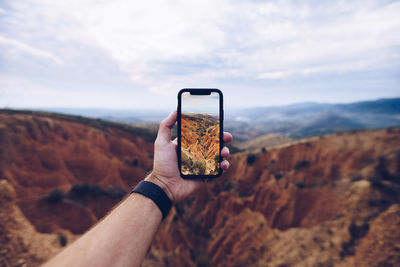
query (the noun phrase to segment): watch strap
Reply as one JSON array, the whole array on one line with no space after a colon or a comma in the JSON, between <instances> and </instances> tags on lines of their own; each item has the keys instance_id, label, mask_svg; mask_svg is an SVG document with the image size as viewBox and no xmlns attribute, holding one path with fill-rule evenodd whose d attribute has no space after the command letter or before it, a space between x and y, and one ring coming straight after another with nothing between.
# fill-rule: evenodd
<instances>
[{"instance_id":1,"label":"watch strap","mask_svg":"<svg viewBox=\"0 0 400 267\"><path fill-rule=\"evenodd\" d=\"M152 200L158 207L161 211L163 220L166 218L172 206L172 202L162 188L155 184L151 182L145 181L143 180L133 189L131 193L138 193Z\"/></svg>"}]
</instances>

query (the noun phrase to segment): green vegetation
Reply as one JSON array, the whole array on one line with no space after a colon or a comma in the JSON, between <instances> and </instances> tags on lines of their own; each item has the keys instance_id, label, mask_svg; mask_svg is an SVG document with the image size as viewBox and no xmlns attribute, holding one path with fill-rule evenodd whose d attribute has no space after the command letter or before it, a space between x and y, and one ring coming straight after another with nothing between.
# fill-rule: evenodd
<instances>
[{"instance_id":1,"label":"green vegetation","mask_svg":"<svg viewBox=\"0 0 400 267\"><path fill-rule=\"evenodd\" d=\"M387 170L386 163L384 157L379 157L378 160L378 164L375 168L375 175L379 177L383 180L394 181L396 180L394 176L390 174L391 173Z\"/></svg>"},{"instance_id":2,"label":"green vegetation","mask_svg":"<svg viewBox=\"0 0 400 267\"><path fill-rule=\"evenodd\" d=\"M188 157L187 153L183 152L182 154L181 152L181 160L183 164L189 164L189 163L191 160L189 156ZM190 154L190 149L189 152Z\"/></svg>"},{"instance_id":3,"label":"green vegetation","mask_svg":"<svg viewBox=\"0 0 400 267\"><path fill-rule=\"evenodd\" d=\"M66 237L63 233L58 233L57 236L58 234L58 239L60 246L65 247L67 245L68 241Z\"/></svg>"},{"instance_id":4,"label":"green vegetation","mask_svg":"<svg viewBox=\"0 0 400 267\"><path fill-rule=\"evenodd\" d=\"M361 224L363 225L358 225L354 223L353 223L349 226L348 231L350 235L350 240L342 244L342 250L340 254L341 258L344 258L348 256L352 256L355 254L355 250L358 240L363 237L368 233L369 229L369 224L367 223Z\"/></svg>"},{"instance_id":5,"label":"green vegetation","mask_svg":"<svg viewBox=\"0 0 400 267\"><path fill-rule=\"evenodd\" d=\"M121 199L126 193L123 189L118 186L114 186L107 189L104 189L97 185L93 185L84 183L85 184L77 184L73 185L69 191L65 194L59 189L53 189L49 194L49 195L44 198L47 202L52 203L58 203L65 199L72 200L82 204L86 204L87 198L92 197L96 198L97 197L104 196L117 199Z\"/></svg>"},{"instance_id":6,"label":"green vegetation","mask_svg":"<svg viewBox=\"0 0 400 267\"><path fill-rule=\"evenodd\" d=\"M74 200L81 203L84 203L87 197L96 197L105 196L118 199L122 198L125 194L126 192L121 188L117 186L112 187L108 189L104 189L97 185L92 185L84 183L85 184L75 184L70 190L67 194L68 199Z\"/></svg>"},{"instance_id":7,"label":"green vegetation","mask_svg":"<svg viewBox=\"0 0 400 267\"><path fill-rule=\"evenodd\" d=\"M305 187L305 183L303 182L297 182L296 181L295 186L300 189L304 189Z\"/></svg>"},{"instance_id":8,"label":"green vegetation","mask_svg":"<svg viewBox=\"0 0 400 267\"><path fill-rule=\"evenodd\" d=\"M64 193L59 189L53 189L45 199L47 202L52 203L57 203L61 202L64 197Z\"/></svg>"},{"instance_id":9,"label":"green vegetation","mask_svg":"<svg viewBox=\"0 0 400 267\"><path fill-rule=\"evenodd\" d=\"M191 169L192 169L194 173L201 174L205 174L206 168L206 162L204 161L195 161L192 166Z\"/></svg>"},{"instance_id":10,"label":"green vegetation","mask_svg":"<svg viewBox=\"0 0 400 267\"><path fill-rule=\"evenodd\" d=\"M311 163L307 160L300 160L299 163L298 161L294 167L295 170L298 171L304 168L309 166L310 164Z\"/></svg>"},{"instance_id":11,"label":"green vegetation","mask_svg":"<svg viewBox=\"0 0 400 267\"><path fill-rule=\"evenodd\" d=\"M195 263L197 267L211 267L212 265L211 260L209 256L206 252L201 251L201 252L196 253L195 257L194 258L194 263Z\"/></svg>"},{"instance_id":12,"label":"green vegetation","mask_svg":"<svg viewBox=\"0 0 400 267\"><path fill-rule=\"evenodd\" d=\"M132 167L136 167L140 164L139 163L138 159L134 158L136 159L130 160L126 159L125 161L125 165L126 164Z\"/></svg>"},{"instance_id":13,"label":"green vegetation","mask_svg":"<svg viewBox=\"0 0 400 267\"><path fill-rule=\"evenodd\" d=\"M256 162L257 158L257 155L253 154L249 154L246 159L246 161L248 165L252 165Z\"/></svg>"}]
</instances>

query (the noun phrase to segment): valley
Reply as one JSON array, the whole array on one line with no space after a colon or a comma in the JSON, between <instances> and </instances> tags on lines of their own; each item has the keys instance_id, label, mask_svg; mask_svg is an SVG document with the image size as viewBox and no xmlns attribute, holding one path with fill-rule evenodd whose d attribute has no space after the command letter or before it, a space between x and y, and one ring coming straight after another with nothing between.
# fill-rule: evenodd
<instances>
[{"instance_id":1,"label":"valley","mask_svg":"<svg viewBox=\"0 0 400 267\"><path fill-rule=\"evenodd\" d=\"M218 174L219 164L219 128L218 119L211 116L200 114L182 114L182 147L181 151L182 167L182 173L186 175L214 175Z\"/></svg>"},{"instance_id":2,"label":"valley","mask_svg":"<svg viewBox=\"0 0 400 267\"><path fill-rule=\"evenodd\" d=\"M230 158L231 168L220 178L206 185L191 197L173 207L170 214L161 225L142 266L356 266L397 266L400 262L400 228L400 127L377 130L342 132L282 143L277 146L270 146L262 140L256 143L268 149L253 150L249 143L245 151L233 154ZM89 119L72 119L43 114L0 112L0 226L0 266L38 266L73 241L100 219L152 169L153 142L138 131ZM192 127L188 137L196 141L196 127Z\"/></svg>"}]
</instances>

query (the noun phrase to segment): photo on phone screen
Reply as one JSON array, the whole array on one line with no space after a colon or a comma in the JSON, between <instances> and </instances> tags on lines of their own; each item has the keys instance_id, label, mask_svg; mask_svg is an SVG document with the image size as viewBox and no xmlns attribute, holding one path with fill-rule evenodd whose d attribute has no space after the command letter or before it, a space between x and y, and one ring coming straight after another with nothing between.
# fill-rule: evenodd
<instances>
[{"instance_id":1,"label":"photo on phone screen","mask_svg":"<svg viewBox=\"0 0 400 267\"><path fill-rule=\"evenodd\" d=\"M205 94L189 91L183 91L180 95L180 138L179 142L180 154L180 171L183 176L208 176L210 177L217 176L221 173L220 164L221 159L220 155L221 147L221 120L220 116L221 100L222 95L219 90L215 91L203 91Z\"/></svg>"}]
</instances>

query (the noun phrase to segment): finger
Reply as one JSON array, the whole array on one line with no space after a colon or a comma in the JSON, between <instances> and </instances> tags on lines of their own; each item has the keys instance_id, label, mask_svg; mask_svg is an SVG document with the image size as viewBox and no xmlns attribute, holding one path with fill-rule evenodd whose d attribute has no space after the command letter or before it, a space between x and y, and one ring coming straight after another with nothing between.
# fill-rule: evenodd
<instances>
[{"instance_id":1,"label":"finger","mask_svg":"<svg viewBox=\"0 0 400 267\"><path fill-rule=\"evenodd\" d=\"M222 151L221 152L221 156L224 158L228 158L230 153L228 148L227 147L223 147Z\"/></svg>"},{"instance_id":2,"label":"finger","mask_svg":"<svg viewBox=\"0 0 400 267\"><path fill-rule=\"evenodd\" d=\"M161 122L160 125L158 132L157 139L160 141L169 142L171 139L171 134L172 136L171 130L175 123L177 118L177 111L175 110L171 112L170 115Z\"/></svg>"},{"instance_id":3,"label":"finger","mask_svg":"<svg viewBox=\"0 0 400 267\"><path fill-rule=\"evenodd\" d=\"M224 132L223 135L223 139L224 143L228 143L232 141L233 139L233 138L232 134L228 132Z\"/></svg>"},{"instance_id":4,"label":"finger","mask_svg":"<svg viewBox=\"0 0 400 267\"><path fill-rule=\"evenodd\" d=\"M227 170L228 169L230 165L228 161L227 160L223 160L221 163L221 167L223 170Z\"/></svg>"}]
</instances>

